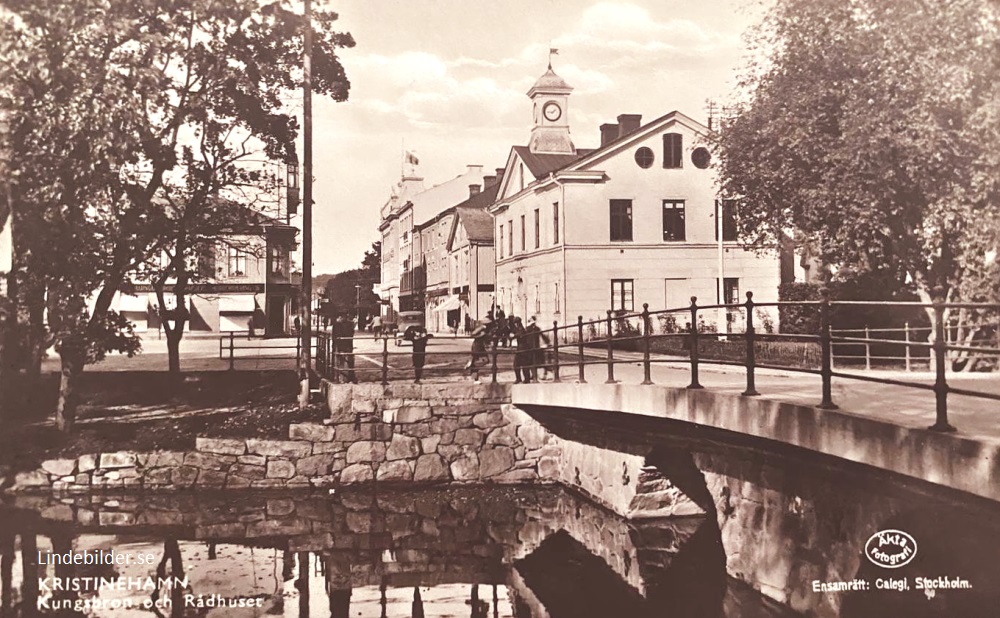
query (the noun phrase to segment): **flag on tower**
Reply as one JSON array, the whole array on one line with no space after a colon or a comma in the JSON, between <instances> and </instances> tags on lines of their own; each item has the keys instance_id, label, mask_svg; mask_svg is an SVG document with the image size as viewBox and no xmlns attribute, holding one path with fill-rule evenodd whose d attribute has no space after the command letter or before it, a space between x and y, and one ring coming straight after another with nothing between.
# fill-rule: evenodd
<instances>
[{"instance_id":1,"label":"flag on tower","mask_svg":"<svg viewBox=\"0 0 1000 618\"><path fill-rule=\"evenodd\" d=\"M419 165L419 160L415 154L410 151L405 151L405 163L412 165Z\"/></svg>"},{"instance_id":2,"label":"flag on tower","mask_svg":"<svg viewBox=\"0 0 1000 618\"><path fill-rule=\"evenodd\" d=\"M560 51L556 48L550 48L550 55L558 55L558 51Z\"/></svg>"}]
</instances>

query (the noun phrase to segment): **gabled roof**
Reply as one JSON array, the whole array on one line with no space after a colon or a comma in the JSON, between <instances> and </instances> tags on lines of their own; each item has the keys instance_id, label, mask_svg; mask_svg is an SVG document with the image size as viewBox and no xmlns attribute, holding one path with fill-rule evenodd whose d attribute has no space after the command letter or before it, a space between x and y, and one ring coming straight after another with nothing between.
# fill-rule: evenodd
<instances>
[{"instance_id":1,"label":"gabled roof","mask_svg":"<svg viewBox=\"0 0 1000 618\"><path fill-rule=\"evenodd\" d=\"M540 179L552 172L567 166L581 157L591 153L594 149L577 149L574 154L554 154L532 153L528 146L514 146L513 149L531 172L535 179Z\"/></svg>"},{"instance_id":2,"label":"gabled roof","mask_svg":"<svg viewBox=\"0 0 1000 618\"><path fill-rule=\"evenodd\" d=\"M465 230L470 243L485 243L492 244L494 239L493 218L486 210L495 200L501 185L500 181L488 186L479 193L458 204L454 209L457 216L453 220L447 243L447 248L450 252L455 237L458 225L462 225Z\"/></svg>"},{"instance_id":3,"label":"gabled roof","mask_svg":"<svg viewBox=\"0 0 1000 618\"><path fill-rule=\"evenodd\" d=\"M575 154L547 154L531 153L527 146L513 146L508 158L507 171L501 190L513 179L511 167L515 159L521 159L535 178L533 185L553 175L558 176L564 172L574 172L583 173L591 166L619 152L633 142L646 138L651 132L662 130L662 127L671 123L680 123L700 133L708 135L712 131L701 123L677 111L672 111L597 149L577 149Z\"/></svg>"},{"instance_id":4,"label":"gabled roof","mask_svg":"<svg viewBox=\"0 0 1000 618\"><path fill-rule=\"evenodd\" d=\"M494 226L493 217L487 212L479 208L456 208L459 223L464 227L467 236L470 242L493 242Z\"/></svg>"}]
</instances>

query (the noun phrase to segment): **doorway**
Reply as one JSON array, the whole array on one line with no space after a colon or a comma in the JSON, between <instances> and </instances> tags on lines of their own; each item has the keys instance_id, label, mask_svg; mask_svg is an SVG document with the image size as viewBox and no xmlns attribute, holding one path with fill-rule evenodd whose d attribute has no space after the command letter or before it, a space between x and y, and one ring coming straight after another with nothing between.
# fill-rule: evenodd
<instances>
[{"instance_id":1,"label":"doorway","mask_svg":"<svg viewBox=\"0 0 1000 618\"><path fill-rule=\"evenodd\" d=\"M270 297L267 302L267 334L272 335L278 335L285 334L285 299L281 297Z\"/></svg>"}]
</instances>

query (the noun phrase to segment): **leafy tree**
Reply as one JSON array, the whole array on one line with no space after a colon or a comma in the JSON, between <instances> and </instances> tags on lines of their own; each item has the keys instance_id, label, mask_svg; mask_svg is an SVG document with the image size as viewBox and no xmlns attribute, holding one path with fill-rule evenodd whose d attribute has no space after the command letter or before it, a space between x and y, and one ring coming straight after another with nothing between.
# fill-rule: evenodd
<instances>
[{"instance_id":1,"label":"leafy tree","mask_svg":"<svg viewBox=\"0 0 1000 618\"><path fill-rule=\"evenodd\" d=\"M381 243L377 241L372 243L372 249L365 252L360 268L349 270L330 276L324 286L325 306L328 314L347 314L355 317L360 313L363 321L370 317L379 313L379 298L372 290L373 284L378 283L380 279L381 259Z\"/></svg>"},{"instance_id":2,"label":"leafy tree","mask_svg":"<svg viewBox=\"0 0 1000 618\"><path fill-rule=\"evenodd\" d=\"M19 237L17 281L26 290L18 295L30 309L32 298L45 297L49 337L56 343L64 368L56 423L70 429L75 411L72 387L84 364L110 349L135 350L127 323L110 310L112 300L136 267L167 249L183 257L206 236L192 227L207 219L204 214L238 171L238 161L257 151L272 159L287 160L293 154L298 125L282 98L301 87L303 16L292 11L290 1L263 3L252 0L166 0L155 4L122 0L85 0L75 3L5 0L4 36L15 42L4 50L8 71L0 70L0 83L7 83L3 105L12 109L15 230ZM338 100L346 99L349 85L336 54L338 48L354 45L350 35L334 32L335 12L319 11L313 15L313 90ZM28 319L33 328L39 328L40 319Z\"/></svg>"},{"instance_id":3,"label":"leafy tree","mask_svg":"<svg viewBox=\"0 0 1000 618\"><path fill-rule=\"evenodd\" d=\"M913 286L922 301L929 302L938 294L949 300L1000 300L1000 283L995 256L1000 232L998 87L1000 80L1000 17L996 3L985 0L957 0L947 3L901 0L778 0L755 35L753 48L758 58L743 74L738 112L718 135L721 190L744 198L740 230L749 244L772 241L792 229L808 248L841 273L854 273ZM981 320L965 311L948 315L951 324L972 324L972 329L948 329L952 337L968 340L975 337Z\"/></svg>"}]
</instances>

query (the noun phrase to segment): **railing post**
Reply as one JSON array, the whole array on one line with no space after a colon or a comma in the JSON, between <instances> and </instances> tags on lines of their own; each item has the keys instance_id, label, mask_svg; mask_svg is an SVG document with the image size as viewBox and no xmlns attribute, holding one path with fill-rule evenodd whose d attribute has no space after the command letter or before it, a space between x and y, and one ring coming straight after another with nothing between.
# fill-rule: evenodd
<instances>
[{"instance_id":1,"label":"railing post","mask_svg":"<svg viewBox=\"0 0 1000 618\"><path fill-rule=\"evenodd\" d=\"M820 314L821 328L820 338L821 350L822 401L818 406L823 409L835 409L839 408L832 401L832 357L830 307L829 290L824 287L821 292Z\"/></svg>"},{"instance_id":2,"label":"railing post","mask_svg":"<svg viewBox=\"0 0 1000 618\"><path fill-rule=\"evenodd\" d=\"M870 328L866 325L864 330L865 334L865 361L866 371L870 371L871 369L870 339Z\"/></svg>"},{"instance_id":3,"label":"railing post","mask_svg":"<svg viewBox=\"0 0 1000 618\"><path fill-rule=\"evenodd\" d=\"M491 356L491 383L497 383L498 365L498 347L497 343L494 343Z\"/></svg>"},{"instance_id":4,"label":"railing post","mask_svg":"<svg viewBox=\"0 0 1000 618\"><path fill-rule=\"evenodd\" d=\"M607 337L606 341L607 347L607 368L608 376L605 384L612 384L616 382L614 375L613 339L612 332L612 312L609 308L607 311Z\"/></svg>"},{"instance_id":5,"label":"railing post","mask_svg":"<svg viewBox=\"0 0 1000 618\"><path fill-rule=\"evenodd\" d=\"M907 372L911 372L911 362L910 337L909 322L904 322L904 346L905 368Z\"/></svg>"},{"instance_id":6,"label":"railing post","mask_svg":"<svg viewBox=\"0 0 1000 618\"><path fill-rule=\"evenodd\" d=\"M234 348L235 350L234 341L234 332L230 330L229 337L229 370L234 370Z\"/></svg>"},{"instance_id":7,"label":"railing post","mask_svg":"<svg viewBox=\"0 0 1000 618\"><path fill-rule=\"evenodd\" d=\"M316 334L317 350L314 359L317 373L322 377L325 377L325 368L322 354L325 349L325 344L322 339L322 333L317 332Z\"/></svg>"},{"instance_id":8,"label":"railing post","mask_svg":"<svg viewBox=\"0 0 1000 618\"><path fill-rule=\"evenodd\" d=\"M583 328L583 320L582 316L578 316L577 326L578 336L578 383L586 383L585 376L584 353Z\"/></svg>"},{"instance_id":9,"label":"railing post","mask_svg":"<svg viewBox=\"0 0 1000 618\"><path fill-rule=\"evenodd\" d=\"M651 329L652 329L649 311L648 307L648 303L644 303L642 316L643 322L643 367L644 379L642 384L647 385L653 384L651 378L650 345Z\"/></svg>"},{"instance_id":10,"label":"railing post","mask_svg":"<svg viewBox=\"0 0 1000 618\"><path fill-rule=\"evenodd\" d=\"M699 389L703 388L699 381L699 357L698 342L699 338L697 316L698 309L696 296L692 296L690 308L691 315L690 332L690 349L689 353L691 368L691 381L687 388L690 389Z\"/></svg>"},{"instance_id":11,"label":"railing post","mask_svg":"<svg viewBox=\"0 0 1000 618\"><path fill-rule=\"evenodd\" d=\"M746 389L742 394L745 396L755 396L760 394L755 387L755 329L753 321L754 304L752 291L747 291L745 304L746 310L746 330L745 334L746 348L745 360L746 366Z\"/></svg>"},{"instance_id":12,"label":"railing post","mask_svg":"<svg viewBox=\"0 0 1000 618\"><path fill-rule=\"evenodd\" d=\"M934 328L935 340L933 346L936 379L935 377L934 391L936 396L936 423L929 429L941 432L953 432L957 429L948 423L947 397L949 389L946 378L946 358L947 354L944 323L944 290L937 286L934 290L933 308L934 312Z\"/></svg>"},{"instance_id":13,"label":"railing post","mask_svg":"<svg viewBox=\"0 0 1000 618\"><path fill-rule=\"evenodd\" d=\"M382 361L381 384L384 386L388 384L388 367L389 369L388 360L388 338L384 333L382 337L383 342L382 357Z\"/></svg>"},{"instance_id":14,"label":"railing post","mask_svg":"<svg viewBox=\"0 0 1000 618\"><path fill-rule=\"evenodd\" d=\"M553 353L553 382L557 383L561 381L560 376L559 343L559 337L558 322L553 320L553 337L552 341Z\"/></svg>"}]
</instances>

